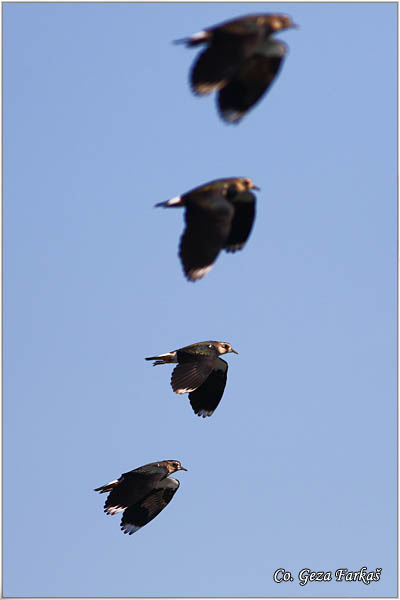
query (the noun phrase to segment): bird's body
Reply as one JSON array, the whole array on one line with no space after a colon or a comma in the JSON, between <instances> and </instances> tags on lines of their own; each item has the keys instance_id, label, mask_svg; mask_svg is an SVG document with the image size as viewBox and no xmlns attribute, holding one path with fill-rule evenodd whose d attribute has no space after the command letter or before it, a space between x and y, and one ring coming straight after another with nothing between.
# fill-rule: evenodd
<instances>
[{"instance_id":1,"label":"bird's body","mask_svg":"<svg viewBox=\"0 0 400 600\"><path fill-rule=\"evenodd\" d=\"M181 238L179 254L186 277L191 281L195 281L203 277L212 267L220 251L224 249L228 252L232 252L242 249L251 232L255 216L255 197L250 189L260 189L248 178L236 177L215 180L197 187L182 195L156 205L166 207L185 207L185 214L186 228Z\"/></svg>"},{"instance_id":2,"label":"bird's body","mask_svg":"<svg viewBox=\"0 0 400 600\"><path fill-rule=\"evenodd\" d=\"M286 45L272 38L272 34L284 29L296 26L287 15L273 14L256 14L242 17L211 27L177 42L184 42L189 47L206 44L206 48L200 55L193 66L190 77L192 91L198 95L205 95L215 91L219 92L218 99L218 107L221 118L228 123L238 123L252 106L259 100L268 89L279 70L287 49Z\"/></svg>"},{"instance_id":3,"label":"bird's body","mask_svg":"<svg viewBox=\"0 0 400 600\"><path fill-rule=\"evenodd\" d=\"M228 342L206 341L197 343L163 354L146 358L145 360L154 360L154 366L161 364L178 363L171 375L171 386L174 392L178 394L188 393L191 405L195 413L202 417L211 416L220 402L226 385L228 364L218 356L230 352L237 353Z\"/></svg>"},{"instance_id":4,"label":"bird's body","mask_svg":"<svg viewBox=\"0 0 400 600\"><path fill-rule=\"evenodd\" d=\"M100 493L110 492L104 506L104 512L111 515L124 511L121 522L121 528L124 533L132 534L156 517L171 500L179 486L179 481L169 476L177 470L186 470L178 460L166 460L148 464L123 474L117 479L94 490Z\"/></svg>"}]
</instances>

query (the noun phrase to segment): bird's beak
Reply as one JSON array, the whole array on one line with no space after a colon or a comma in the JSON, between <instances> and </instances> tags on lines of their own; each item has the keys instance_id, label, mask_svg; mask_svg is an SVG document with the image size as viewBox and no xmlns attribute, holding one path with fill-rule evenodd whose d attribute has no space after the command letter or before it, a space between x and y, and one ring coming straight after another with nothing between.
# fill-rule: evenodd
<instances>
[{"instance_id":1,"label":"bird's beak","mask_svg":"<svg viewBox=\"0 0 400 600\"><path fill-rule=\"evenodd\" d=\"M238 354L238 352L232 348L231 351L233 353Z\"/></svg>"},{"instance_id":2,"label":"bird's beak","mask_svg":"<svg viewBox=\"0 0 400 600\"><path fill-rule=\"evenodd\" d=\"M182 470L187 471L187 469L182 466L181 466L179 470Z\"/></svg>"},{"instance_id":3,"label":"bird's beak","mask_svg":"<svg viewBox=\"0 0 400 600\"><path fill-rule=\"evenodd\" d=\"M255 185L254 186L253 184L252 189L259 191L261 191L261 188Z\"/></svg>"}]
</instances>

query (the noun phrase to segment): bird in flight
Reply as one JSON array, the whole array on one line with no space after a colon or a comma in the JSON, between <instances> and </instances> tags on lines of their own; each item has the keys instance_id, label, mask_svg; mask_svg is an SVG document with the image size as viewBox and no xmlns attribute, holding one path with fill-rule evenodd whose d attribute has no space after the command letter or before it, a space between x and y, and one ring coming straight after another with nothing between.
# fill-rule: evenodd
<instances>
[{"instance_id":1,"label":"bird in flight","mask_svg":"<svg viewBox=\"0 0 400 600\"><path fill-rule=\"evenodd\" d=\"M104 512L111 515L124 511L121 522L121 528L124 533L131 535L155 518L169 503L178 489L181 482L169 476L175 472L181 470L187 471L178 460L165 460L158 462L150 463L123 474L117 479L94 490L95 492L104 493L110 492L104 506Z\"/></svg>"},{"instance_id":2,"label":"bird in flight","mask_svg":"<svg viewBox=\"0 0 400 600\"><path fill-rule=\"evenodd\" d=\"M237 353L228 342L206 341L196 343L167 353L146 358L145 360L154 360L153 366L171 363L178 363L172 373L171 380L171 386L174 392L178 394L189 393L190 404L197 415L204 417L211 416L217 407L222 397L226 385L228 364L218 356L228 353Z\"/></svg>"},{"instance_id":3,"label":"bird in flight","mask_svg":"<svg viewBox=\"0 0 400 600\"><path fill-rule=\"evenodd\" d=\"M195 281L205 276L212 267L221 250L224 249L228 252L234 252L242 249L248 238L252 229L255 216L255 196L250 190L260 190L250 178L240 177L232 177L212 181L195 188L186 193L155 205L157 207L185 207L185 217L186 227L180 241L179 254L185 275L189 281Z\"/></svg>"},{"instance_id":4,"label":"bird in flight","mask_svg":"<svg viewBox=\"0 0 400 600\"><path fill-rule=\"evenodd\" d=\"M287 52L287 45L273 38L273 34L284 29L296 27L289 16L281 14L258 14L240 17L203 30L187 38L175 42L184 43L190 48L205 43L206 47L196 60L190 74L190 83L193 93L197 95L206 95L214 91L218 92L218 110L221 117L226 123L237 124L265 93L277 75Z\"/></svg>"}]
</instances>

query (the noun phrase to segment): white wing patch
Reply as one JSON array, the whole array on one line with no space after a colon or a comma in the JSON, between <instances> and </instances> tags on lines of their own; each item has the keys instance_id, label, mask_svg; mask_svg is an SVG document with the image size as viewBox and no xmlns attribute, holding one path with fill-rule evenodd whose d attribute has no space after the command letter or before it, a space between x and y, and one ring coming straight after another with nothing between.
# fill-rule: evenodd
<instances>
[{"instance_id":1,"label":"white wing patch","mask_svg":"<svg viewBox=\"0 0 400 600\"><path fill-rule=\"evenodd\" d=\"M196 83L192 88L195 93L199 95L206 95L211 93L215 91L216 92L222 89L226 86L227 82L226 80L223 80L219 82L206 82Z\"/></svg>"},{"instance_id":2,"label":"white wing patch","mask_svg":"<svg viewBox=\"0 0 400 600\"><path fill-rule=\"evenodd\" d=\"M178 394L182 394L189 393L197 389L198 386L194 387L188 387L180 388L173 391Z\"/></svg>"},{"instance_id":3,"label":"white wing patch","mask_svg":"<svg viewBox=\"0 0 400 600\"><path fill-rule=\"evenodd\" d=\"M116 505L114 506L107 506L109 507L105 508L105 512L110 515L113 515L118 513L126 509L128 507L126 506Z\"/></svg>"},{"instance_id":4,"label":"white wing patch","mask_svg":"<svg viewBox=\"0 0 400 600\"><path fill-rule=\"evenodd\" d=\"M190 280L194 281L199 279L205 276L211 269L213 265L208 265L208 266L197 269L193 269L189 270L188 275L187 275Z\"/></svg>"}]
</instances>

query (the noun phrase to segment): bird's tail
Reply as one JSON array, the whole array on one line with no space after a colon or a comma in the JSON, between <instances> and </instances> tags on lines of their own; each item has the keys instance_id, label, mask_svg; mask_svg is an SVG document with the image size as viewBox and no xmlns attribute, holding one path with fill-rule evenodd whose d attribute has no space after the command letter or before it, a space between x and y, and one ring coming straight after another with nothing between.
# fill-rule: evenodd
<instances>
[{"instance_id":1,"label":"bird's tail","mask_svg":"<svg viewBox=\"0 0 400 600\"><path fill-rule=\"evenodd\" d=\"M160 364L164 364L176 362L176 352L170 352L163 354L159 355L145 358L145 360L154 360L153 366L159 365Z\"/></svg>"},{"instance_id":2,"label":"bird's tail","mask_svg":"<svg viewBox=\"0 0 400 600\"><path fill-rule=\"evenodd\" d=\"M118 484L119 483L119 479L118 479L109 483L94 489L95 492L104 493L109 492L115 488Z\"/></svg>"},{"instance_id":3,"label":"bird's tail","mask_svg":"<svg viewBox=\"0 0 400 600\"><path fill-rule=\"evenodd\" d=\"M186 46L191 47L203 43L207 41L210 35L209 32L205 31L201 31L189 37L175 40L174 40L173 44L186 44Z\"/></svg>"},{"instance_id":4,"label":"bird's tail","mask_svg":"<svg viewBox=\"0 0 400 600\"><path fill-rule=\"evenodd\" d=\"M179 197L174 197L166 201L155 204L155 207L162 207L179 206L183 206L184 204L181 196L177 196Z\"/></svg>"}]
</instances>

